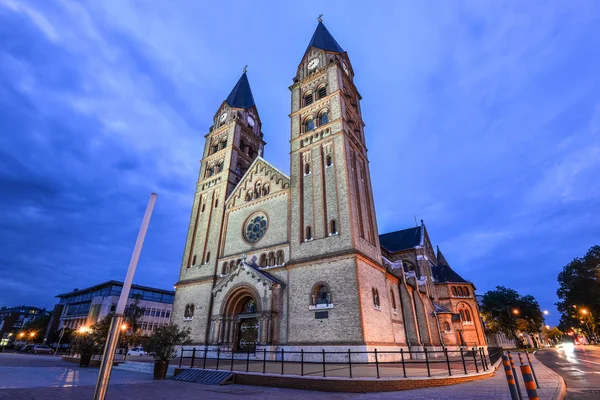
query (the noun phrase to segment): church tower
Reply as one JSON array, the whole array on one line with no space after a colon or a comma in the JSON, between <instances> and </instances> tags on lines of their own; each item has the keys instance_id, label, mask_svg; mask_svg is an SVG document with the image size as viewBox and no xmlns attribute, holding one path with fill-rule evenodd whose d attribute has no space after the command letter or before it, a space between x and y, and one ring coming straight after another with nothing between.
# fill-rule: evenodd
<instances>
[{"instance_id":1,"label":"church tower","mask_svg":"<svg viewBox=\"0 0 600 400\"><path fill-rule=\"evenodd\" d=\"M213 124L205 138L206 139L196 189L177 290L176 303L194 304L197 309L193 313L196 317L188 322L192 331L192 340L202 342L207 334L208 321L211 305L211 291L217 276L217 262L222 234L226 200L250 165L264 150L265 143L261 129L261 123L245 69L242 75L226 99L221 105L213 117ZM184 306L176 304L173 310L183 310ZM189 290L190 296L184 295Z\"/></svg>"},{"instance_id":2,"label":"church tower","mask_svg":"<svg viewBox=\"0 0 600 400\"><path fill-rule=\"evenodd\" d=\"M291 127L291 147L292 215L298 216L292 221L291 244L292 257L299 259L355 250L377 263L382 263L373 200L363 122L360 107L361 97L354 83L354 73L348 55L335 40L320 20L298 68L291 89L292 94Z\"/></svg>"}]
</instances>

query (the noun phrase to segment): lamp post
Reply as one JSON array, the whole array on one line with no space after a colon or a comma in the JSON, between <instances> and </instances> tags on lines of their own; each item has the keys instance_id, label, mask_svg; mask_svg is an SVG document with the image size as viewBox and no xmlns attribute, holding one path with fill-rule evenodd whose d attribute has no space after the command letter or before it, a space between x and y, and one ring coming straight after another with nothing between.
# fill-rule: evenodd
<instances>
[{"instance_id":1,"label":"lamp post","mask_svg":"<svg viewBox=\"0 0 600 400\"><path fill-rule=\"evenodd\" d=\"M516 318L520 313L520 312L517 308L513 308L511 312L510 307L508 304L506 307L507 314L511 320L513 320L515 324L515 330L516 328ZM513 334L516 341L516 345L518 349L519 347L520 341L518 337L516 330Z\"/></svg>"}]
</instances>

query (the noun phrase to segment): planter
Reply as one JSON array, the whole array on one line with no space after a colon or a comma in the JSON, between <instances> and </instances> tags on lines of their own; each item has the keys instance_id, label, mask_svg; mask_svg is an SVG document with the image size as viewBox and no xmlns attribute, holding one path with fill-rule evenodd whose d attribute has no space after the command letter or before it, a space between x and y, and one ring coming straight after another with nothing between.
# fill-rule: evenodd
<instances>
[{"instance_id":1,"label":"planter","mask_svg":"<svg viewBox=\"0 0 600 400\"><path fill-rule=\"evenodd\" d=\"M87 367L89 366L92 355L90 354L82 354L80 358L80 362L79 363L80 367Z\"/></svg>"},{"instance_id":2,"label":"planter","mask_svg":"<svg viewBox=\"0 0 600 400\"><path fill-rule=\"evenodd\" d=\"M154 375L153 379L156 380L165 380L169 365L169 361L164 361L156 360L154 366Z\"/></svg>"}]
</instances>

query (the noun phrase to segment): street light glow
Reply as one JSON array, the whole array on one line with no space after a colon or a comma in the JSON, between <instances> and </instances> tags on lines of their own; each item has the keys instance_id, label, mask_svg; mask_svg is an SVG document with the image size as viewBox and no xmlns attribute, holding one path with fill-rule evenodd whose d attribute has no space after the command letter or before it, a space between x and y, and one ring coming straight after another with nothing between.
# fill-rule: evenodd
<instances>
[{"instance_id":1,"label":"street light glow","mask_svg":"<svg viewBox=\"0 0 600 400\"><path fill-rule=\"evenodd\" d=\"M124 331L127 329L127 323L126 325L125 323L121 325L121 330Z\"/></svg>"},{"instance_id":2,"label":"street light glow","mask_svg":"<svg viewBox=\"0 0 600 400\"><path fill-rule=\"evenodd\" d=\"M586 313L587 315L588 311L587 309L584 309L580 310L581 313L585 315Z\"/></svg>"},{"instance_id":3,"label":"street light glow","mask_svg":"<svg viewBox=\"0 0 600 400\"><path fill-rule=\"evenodd\" d=\"M31 339L32 338L34 337L36 333L35 332L31 332L30 335Z\"/></svg>"},{"instance_id":4,"label":"street light glow","mask_svg":"<svg viewBox=\"0 0 600 400\"><path fill-rule=\"evenodd\" d=\"M518 309L513 309L513 313L514 315L518 315L520 313Z\"/></svg>"},{"instance_id":5,"label":"street light glow","mask_svg":"<svg viewBox=\"0 0 600 400\"><path fill-rule=\"evenodd\" d=\"M86 333L88 332L88 328L84 327L86 326L81 326L78 330L79 333L84 334L82 333Z\"/></svg>"},{"instance_id":6,"label":"street light glow","mask_svg":"<svg viewBox=\"0 0 600 400\"><path fill-rule=\"evenodd\" d=\"M543 313L544 315L548 315L550 313L546 310L544 310Z\"/></svg>"}]
</instances>

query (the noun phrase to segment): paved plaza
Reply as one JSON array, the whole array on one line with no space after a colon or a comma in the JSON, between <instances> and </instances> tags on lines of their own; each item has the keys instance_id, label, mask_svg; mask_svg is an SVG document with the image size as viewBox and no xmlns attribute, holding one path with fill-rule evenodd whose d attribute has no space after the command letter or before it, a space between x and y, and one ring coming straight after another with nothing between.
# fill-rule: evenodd
<instances>
[{"instance_id":1,"label":"paved plaza","mask_svg":"<svg viewBox=\"0 0 600 400\"><path fill-rule=\"evenodd\" d=\"M510 399L503 371L499 370L493 378L451 386L395 392L354 394L346 393L329 393L240 385L209 386L197 384L172 381L153 381L150 374L118 370L113 370L109 391L106 399L143 399L152 398L169 399L200 398L208 400L217 399L239 399L241 396L254 399L280 399L295 400L316 398L330 400L347 399ZM0 353L0 400L39 399L88 399L92 396L98 368L81 368L75 364L64 362L59 357ZM562 389L562 382L559 377L536 360L532 360L542 387L538 392L541 399L558 399Z\"/></svg>"}]
</instances>

